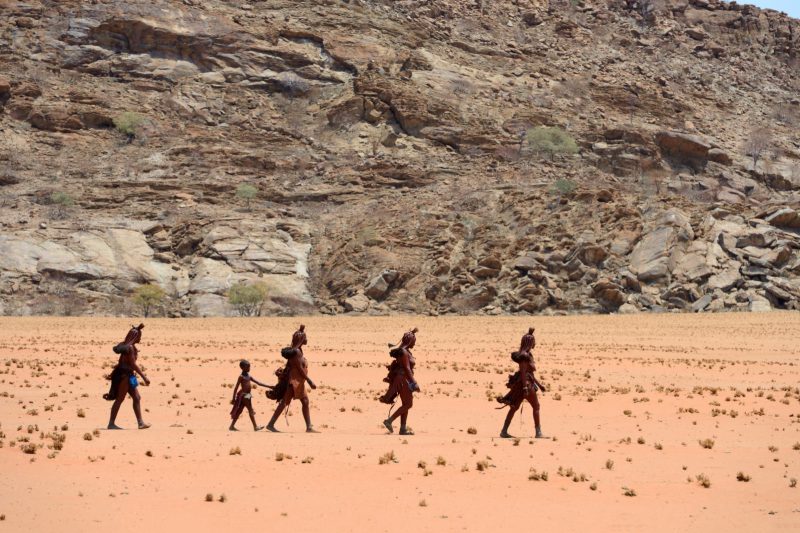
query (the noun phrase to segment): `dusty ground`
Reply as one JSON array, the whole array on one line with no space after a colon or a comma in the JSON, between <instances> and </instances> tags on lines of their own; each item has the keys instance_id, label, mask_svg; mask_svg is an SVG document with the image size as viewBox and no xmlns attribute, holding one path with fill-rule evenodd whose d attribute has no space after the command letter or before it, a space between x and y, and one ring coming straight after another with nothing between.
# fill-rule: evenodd
<instances>
[{"instance_id":1,"label":"dusty ground","mask_svg":"<svg viewBox=\"0 0 800 533\"><path fill-rule=\"evenodd\" d=\"M280 425L285 434L253 433L243 418L239 433L227 432L230 393L242 355L253 361L253 376L270 381L279 362L278 349L288 341L298 319L147 320L140 358L154 384L142 390L150 431L105 432L109 404L100 398L107 384L101 377L114 358L109 347L120 340L132 321L113 319L0 318L0 465L0 531L80 531L177 530L222 531L241 526L291 527L295 531L330 529L339 531L482 530L538 526L550 531L796 530L800 525L800 489L791 487L800 470L800 317L794 313L551 318L308 318L310 374L322 387L312 393L313 417L322 434L304 435L298 405ZM496 439L504 414L487 398L501 392L511 365L508 356L529 323L538 327L537 365L551 392L543 397L544 431L554 439L532 441L531 411L527 408L511 427L519 441ZM382 389L387 344L414 325L418 326L418 379L424 390L411 414L415 437L387 436L379 425L387 409L374 399ZM258 390L256 401L259 423L265 423L273 406ZM129 401L119 416L123 427L135 427ZM53 431L66 437L61 451L53 451ZM547 480L529 480L531 469L548 474ZM379 465L379 458L393 451L397 461ZM701 473L711 481L707 489L696 479ZM35 454L21 451L28 442L36 445ZM711 450L700 445L705 438L714 441ZM740 471L751 480L736 481Z\"/></svg>"}]
</instances>

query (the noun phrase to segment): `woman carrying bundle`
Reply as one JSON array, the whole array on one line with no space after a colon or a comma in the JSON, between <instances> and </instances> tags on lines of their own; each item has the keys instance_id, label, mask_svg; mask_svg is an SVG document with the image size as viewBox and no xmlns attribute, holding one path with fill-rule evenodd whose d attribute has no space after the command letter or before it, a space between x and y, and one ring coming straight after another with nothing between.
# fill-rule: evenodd
<instances>
[{"instance_id":1,"label":"woman carrying bundle","mask_svg":"<svg viewBox=\"0 0 800 533\"><path fill-rule=\"evenodd\" d=\"M111 381L109 392L103 395L104 399L114 402L112 406L108 425L108 429L123 429L116 425L115 421L120 407L126 396L130 395L133 401L133 408L138 424L139 429L146 429L151 426L143 421L141 411L141 397L138 390L137 374L141 377L145 385L149 385L150 381L143 373L137 364L138 354L138 349L136 345L140 342L144 324L131 328L124 341L114 347L113 351L119 355L119 360L112 372L107 378Z\"/></svg>"},{"instance_id":2,"label":"woman carrying bundle","mask_svg":"<svg viewBox=\"0 0 800 533\"><path fill-rule=\"evenodd\" d=\"M534 328L529 328L528 333L522 337L519 351L511 353L511 359L518 364L518 371L510 377L507 385L510 390L504 397L497 397L497 401L509 407L509 411L500 434L502 438L512 438L508 431L513 417L524 401L528 401L532 406L536 438L544 438L541 430L540 417L540 406L536 390L547 391L535 377L535 366L532 354L532 350L535 346Z\"/></svg>"},{"instance_id":3,"label":"woman carrying bundle","mask_svg":"<svg viewBox=\"0 0 800 533\"><path fill-rule=\"evenodd\" d=\"M415 347L417 327L414 329L404 334L398 347L391 350L390 354L394 359L388 368L389 372L384 381L389 383L389 389L379 400L384 403L395 404L395 399L399 394L401 401L401 407L382 423L391 434L394 430L392 423L399 417L401 421L400 435L414 435L407 425L408 413L413 405L413 393L421 391L414 377L415 361L411 349Z\"/></svg>"}]
</instances>

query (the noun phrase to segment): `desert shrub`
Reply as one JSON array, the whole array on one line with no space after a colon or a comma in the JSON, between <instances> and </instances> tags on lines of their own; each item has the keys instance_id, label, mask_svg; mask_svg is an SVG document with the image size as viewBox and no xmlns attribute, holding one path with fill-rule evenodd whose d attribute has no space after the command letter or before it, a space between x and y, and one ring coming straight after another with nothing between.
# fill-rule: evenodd
<instances>
[{"instance_id":1,"label":"desert shrub","mask_svg":"<svg viewBox=\"0 0 800 533\"><path fill-rule=\"evenodd\" d=\"M139 286L135 289L133 299L134 303L140 307L145 318L149 317L150 313L154 307L161 304L165 297L165 292L158 285L152 284L147 284Z\"/></svg>"},{"instance_id":2,"label":"desert shrub","mask_svg":"<svg viewBox=\"0 0 800 533\"><path fill-rule=\"evenodd\" d=\"M258 282L251 284L239 283L230 288L228 295L229 302L236 310L240 316L260 316L267 297L268 291L266 285L262 282Z\"/></svg>"},{"instance_id":3,"label":"desert shrub","mask_svg":"<svg viewBox=\"0 0 800 533\"><path fill-rule=\"evenodd\" d=\"M242 183L237 186L236 192L236 196L241 199L245 200L247 210L249 210L251 201L253 199L257 196L258 190L256 187L251 184L247 183Z\"/></svg>"},{"instance_id":4,"label":"desert shrub","mask_svg":"<svg viewBox=\"0 0 800 533\"><path fill-rule=\"evenodd\" d=\"M570 195L575 189L577 185L574 181L564 178L559 178L554 182L553 187L553 191L560 196Z\"/></svg>"},{"instance_id":5,"label":"desert shrub","mask_svg":"<svg viewBox=\"0 0 800 533\"><path fill-rule=\"evenodd\" d=\"M549 155L551 159L557 154L573 154L578 153L579 149L577 144L573 138L564 130L556 127L538 127L528 130L526 136L529 147L536 153Z\"/></svg>"},{"instance_id":6,"label":"desert shrub","mask_svg":"<svg viewBox=\"0 0 800 533\"><path fill-rule=\"evenodd\" d=\"M757 169L758 162L770 149L772 145L772 134L767 128L756 128L751 130L748 136L745 140L743 147L744 154L752 159L753 166L753 170Z\"/></svg>"},{"instance_id":7,"label":"desert shrub","mask_svg":"<svg viewBox=\"0 0 800 533\"><path fill-rule=\"evenodd\" d=\"M75 202L74 198L68 193L61 191L56 191L50 194L49 201L52 206L51 215L52 219L63 219L67 217L72 206L74 206Z\"/></svg>"},{"instance_id":8,"label":"desert shrub","mask_svg":"<svg viewBox=\"0 0 800 533\"><path fill-rule=\"evenodd\" d=\"M283 72L277 77L277 81L282 91L292 96L300 96L309 92L310 88L308 81L292 72Z\"/></svg>"},{"instance_id":9,"label":"desert shrub","mask_svg":"<svg viewBox=\"0 0 800 533\"><path fill-rule=\"evenodd\" d=\"M145 123L145 117L135 112L125 111L113 119L114 127L128 138L128 142L130 142L136 137L139 130Z\"/></svg>"}]
</instances>

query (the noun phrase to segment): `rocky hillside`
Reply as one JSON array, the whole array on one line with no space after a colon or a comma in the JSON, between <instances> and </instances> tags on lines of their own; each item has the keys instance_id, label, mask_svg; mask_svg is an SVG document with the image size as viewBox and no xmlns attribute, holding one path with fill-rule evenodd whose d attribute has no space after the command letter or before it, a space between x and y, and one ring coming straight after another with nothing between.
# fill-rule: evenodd
<instances>
[{"instance_id":1,"label":"rocky hillside","mask_svg":"<svg viewBox=\"0 0 800 533\"><path fill-rule=\"evenodd\" d=\"M711 0L307 0L160 0L26 1L0 0L0 314L122 314L136 311L130 296L141 284L159 284L169 295L160 311L172 317L232 314L226 295L233 283L263 281L269 289L269 313L512 313L763 310L800 307L800 22L776 12ZM565 131L577 142L578 153L547 156L525 134L542 126Z\"/></svg>"}]
</instances>

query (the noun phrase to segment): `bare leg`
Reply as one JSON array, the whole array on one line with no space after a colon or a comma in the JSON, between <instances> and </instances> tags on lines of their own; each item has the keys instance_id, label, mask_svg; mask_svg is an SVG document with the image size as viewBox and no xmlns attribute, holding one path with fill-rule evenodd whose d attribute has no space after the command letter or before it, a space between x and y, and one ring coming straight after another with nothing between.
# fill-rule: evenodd
<instances>
[{"instance_id":1,"label":"bare leg","mask_svg":"<svg viewBox=\"0 0 800 533\"><path fill-rule=\"evenodd\" d=\"M287 404L284 398L279 403L275 411L266 428L267 429L272 432L278 432L274 425L277 421Z\"/></svg>"},{"instance_id":2,"label":"bare leg","mask_svg":"<svg viewBox=\"0 0 800 533\"><path fill-rule=\"evenodd\" d=\"M401 393L402 406L388 419L389 424L390 424L399 417L401 421L400 435L411 434L407 428L408 411L413 407L413 394L409 391L405 391Z\"/></svg>"},{"instance_id":3,"label":"bare leg","mask_svg":"<svg viewBox=\"0 0 800 533\"><path fill-rule=\"evenodd\" d=\"M108 429L123 429L116 425L115 421L121 406L128 392L128 383L127 379L123 379L118 386L117 395L111 409L110 420L109 419Z\"/></svg>"},{"instance_id":4,"label":"bare leg","mask_svg":"<svg viewBox=\"0 0 800 533\"><path fill-rule=\"evenodd\" d=\"M508 432L510 425L515 414L519 407L519 406L510 405L508 412L502 429L500 435L501 438L513 438Z\"/></svg>"},{"instance_id":5,"label":"bare leg","mask_svg":"<svg viewBox=\"0 0 800 533\"><path fill-rule=\"evenodd\" d=\"M310 413L310 403L308 397L306 397L301 399L302 411L305 423L307 428L305 432L312 433L319 433L313 427L311 422Z\"/></svg>"},{"instance_id":6,"label":"bare leg","mask_svg":"<svg viewBox=\"0 0 800 533\"><path fill-rule=\"evenodd\" d=\"M137 419L139 429L146 429L150 427L150 424L145 423L142 418L141 409L141 398L137 388L128 391L133 401L133 408L135 415Z\"/></svg>"},{"instance_id":7,"label":"bare leg","mask_svg":"<svg viewBox=\"0 0 800 533\"><path fill-rule=\"evenodd\" d=\"M250 419L253 425L254 431L258 431L262 429L264 429L256 424L255 415L254 409L253 409L251 400L246 400L246 405Z\"/></svg>"},{"instance_id":8,"label":"bare leg","mask_svg":"<svg viewBox=\"0 0 800 533\"><path fill-rule=\"evenodd\" d=\"M540 406L537 395L534 391L531 398L529 398L529 402L532 406L533 416L535 427L535 438L544 438L541 428L540 415Z\"/></svg>"}]
</instances>

